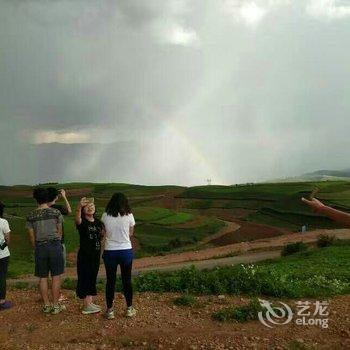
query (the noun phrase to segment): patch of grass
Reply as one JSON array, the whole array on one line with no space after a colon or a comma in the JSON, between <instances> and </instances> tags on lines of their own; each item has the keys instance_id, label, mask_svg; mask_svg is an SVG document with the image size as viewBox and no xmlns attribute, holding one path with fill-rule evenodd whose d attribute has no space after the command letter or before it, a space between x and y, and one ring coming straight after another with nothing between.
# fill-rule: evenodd
<instances>
[{"instance_id":1,"label":"patch of grass","mask_svg":"<svg viewBox=\"0 0 350 350\"><path fill-rule=\"evenodd\" d=\"M308 245L301 241L300 242L290 243L284 246L284 247L281 253L282 256L285 256L297 253L298 252L304 252L308 250Z\"/></svg>"},{"instance_id":2,"label":"patch of grass","mask_svg":"<svg viewBox=\"0 0 350 350\"><path fill-rule=\"evenodd\" d=\"M207 200L192 200L188 202L185 202L185 207L189 209L208 209L212 207L213 201L209 199Z\"/></svg>"},{"instance_id":3,"label":"patch of grass","mask_svg":"<svg viewBox=\"0 0 350 350\"><path fill-rule=\"evenodd\" d=\"M337 239L335 240L333 245L338 246L346 246L350 245L350 239Z\"/></svg>"},{"instance_id":4,"label":"patch of grass","mask_svg":"<svg viewBox=\"0 0 350 350\"><path fill-rule=\"evenodd\" d=\"M15 290L27 290L32 288L32 287L28 282L18 281L14 283L12 283L9 287L10 289Z\"/></svg>"},{"instance_id":5,"label":"patch of grass","mask_svg":"<svg viewBox=\"0 0 350 350\"><path fill-rule=\"evenodd\" d=\"M196 300L193 295L187 294L185 294L181 296L174 299L174 304L178 306L193 306L197 304Z\"/></svg>"},{"instance_id":6,"label":"patch of grass","mask_svg":"<svg viewBox=\"0 0 350 350\"><path fill-rule=\"evenodd\" d=\"M135 231L135 237L139 240L142 252L150 254L157 254L165 252L179 251L180 248L195 244L205 237L218 231L224 224L223 222L214 218L210 218L204 225L198 227L190 228L163 227L162 225L148 224L139 225Z\"/></svg>"},{"instance_id":7,"label":"patch of grass","mask_svg":"<svg viewBox=\"0 0 350 350\"><path fill-rule=\"evenodd\" d=\"M76 290L77 282L77 281L78 280L67 277L62 281L61 285L62 289L72 290Z\"/></svg>"},{"instance_id":8,"label":"patch of grass","mask_svg":"<svg viewBox=\"0 0 350 350\"><path fill-rule=\"evenodd\" d=\"M299 224L295 223L284 216L282 215L276 216L278 215L270 215L258 211L258 212L250 214L246 219L248 220L246 221L252 222L269 225L282 228L285 228L291 231L299 231L301 227Z\"/></svg>"},{"instance_id":9,"label":"patch of grass","mask_svg":"<svg viewBox=\"0 0 350 350\"><path fill-rule=\"evenodd\" d=\"M215 312L212 316L212 318L218 321L232 321L234 320L240 322L245 322L258 319L258 313L265 310L260 304L259 299L253 298L249 304L242 306L225 308L225 309Z\"/></svg>"},{"instance_id":10,"label":"patch of grass","mask_svg":"<svg viewBox=\"0 0 350 350\"><path fill-rule=\"evenodd\" d=\"M120 342L123 347L133 346L133 342L131 338L124 336L120 338Z\"/></svg>"},{"instance_id":11,"label":"patch of grass","mask_svg":"<svg viewBox=\"0 0 350 350\"><path fill-rule=\"evenodd\" d=\"M181 213L175 213L175 214L164 218L153 222L154 223L159 225L163 225L168 226L180 224L187 222L194 219L194 215L187 213L179 212Z\"/></svg>"},{"instance_id":12,"label":"patch of grass","mask_svg":"<svg viewBox=\"0 0 350 350\"><path fill-rule=\"evenodd\" d=\"M152 222L163 219L170 216L174 215L174 212L170 210L165 208L155 207L137 207L133 209L134 216L136 221L147 222Z\"/></svg>"},{"instance_id":13,"label":"patch of grass","mask_svg":"<svg viewBox=\"0 0 350 350\"><path fill-rule=\"evenodd\" d=\"M66 277L62 282L61 286L63 290L64 289L71 290L75 291L76 289L77 284L77 280L76 278L72 278ZM103 292L105 289L105 280L100 278L97 279L96 287L99 292ZM117 279L117 286L121 291L121 283L120 279Z\"/></svg>"}]
</instances>

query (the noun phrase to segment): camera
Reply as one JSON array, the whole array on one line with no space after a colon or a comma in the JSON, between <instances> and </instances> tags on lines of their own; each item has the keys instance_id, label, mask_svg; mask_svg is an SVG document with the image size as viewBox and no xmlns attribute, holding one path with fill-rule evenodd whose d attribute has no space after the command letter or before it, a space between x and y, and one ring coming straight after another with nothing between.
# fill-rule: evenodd
<instances>
[{"instance_id":1,"label":"camera","mask_svg":"<svg viewBox=\"0 0 350 350\"><path fill-rule=\"evenodd\" d=\"M3 250L8 246L6 242L5 242L0 245L0 249Z\"/></svg>"}]
</instances>

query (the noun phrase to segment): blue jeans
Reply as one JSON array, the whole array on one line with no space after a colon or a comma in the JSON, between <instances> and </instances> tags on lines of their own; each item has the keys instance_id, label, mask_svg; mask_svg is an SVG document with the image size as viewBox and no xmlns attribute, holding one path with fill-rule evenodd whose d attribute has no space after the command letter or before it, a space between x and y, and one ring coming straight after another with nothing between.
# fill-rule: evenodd
<instances>
[{"instance_id":1,"label":"blue jeans","mask_svg":"<svg viewBox=\"0 0 350 350\"><path fill-rule=\"evenodd\" d=\"M131 277L132 266L133 256L133 249L125 249L123 250L105 250L102 257L104 261L106 273L107 280L106 287L106 303L108 309L112 308L113 303L114 299L115 291L116 276L118 265L120 265L123 290L124 296L128 307L132 305L133 292L132 288Z\"/></svg>"}]
</instances>

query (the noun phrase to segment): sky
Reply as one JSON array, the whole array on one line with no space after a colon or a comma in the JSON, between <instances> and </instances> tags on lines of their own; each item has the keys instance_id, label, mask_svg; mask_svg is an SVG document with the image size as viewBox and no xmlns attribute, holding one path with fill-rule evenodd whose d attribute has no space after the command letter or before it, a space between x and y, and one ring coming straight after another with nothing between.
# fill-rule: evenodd
<instances>
[{"instance_id":1,"label":"sky","mask_svg":"<svg viewBox=\"0 0 350 350\"><path fill-rule=\"evenodd\" d=\"M320 0L55 0L0 0L0 185L73 181L122 182L155 185L161 184L204 185L210 178L213 184L229 184L260 181L293 176L321 169L349 169L350 85L350 1Z\"/></svg>"}]
</instances>

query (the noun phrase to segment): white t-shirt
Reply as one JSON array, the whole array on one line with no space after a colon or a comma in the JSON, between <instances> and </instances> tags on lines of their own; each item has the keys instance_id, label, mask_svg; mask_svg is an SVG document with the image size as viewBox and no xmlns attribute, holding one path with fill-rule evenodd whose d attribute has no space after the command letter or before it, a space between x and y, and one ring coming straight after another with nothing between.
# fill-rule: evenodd
<instances>
[{"instance_id":1,"label":"white t-shirt","mask_svg":"<svg viewBox=\"0 0 350 350\"><path fill-rule=\"evenodd\" d=\"M10 229L8 221L6 219L0 218L0 245L2 245L5 241L5 235L9 233L10 233ZM3 250L0 249L0 259L10 256L10 253L8 247L7 247Z\"/></svg>"},{"instance_id":2,"label":"white t-shirt","mask_svg":"<svg viewBox=\"0 0 350 350\"><path fill-rule=\"evenodd\" d=\"M106 232L106 237L105 250L118 250L131 249L132 247L129 234L131 226L132 228L135 224L134 216L131 213L127 215L114 217L103 213L101 220L104 223Z\"/></svg>"}]
</instances>

